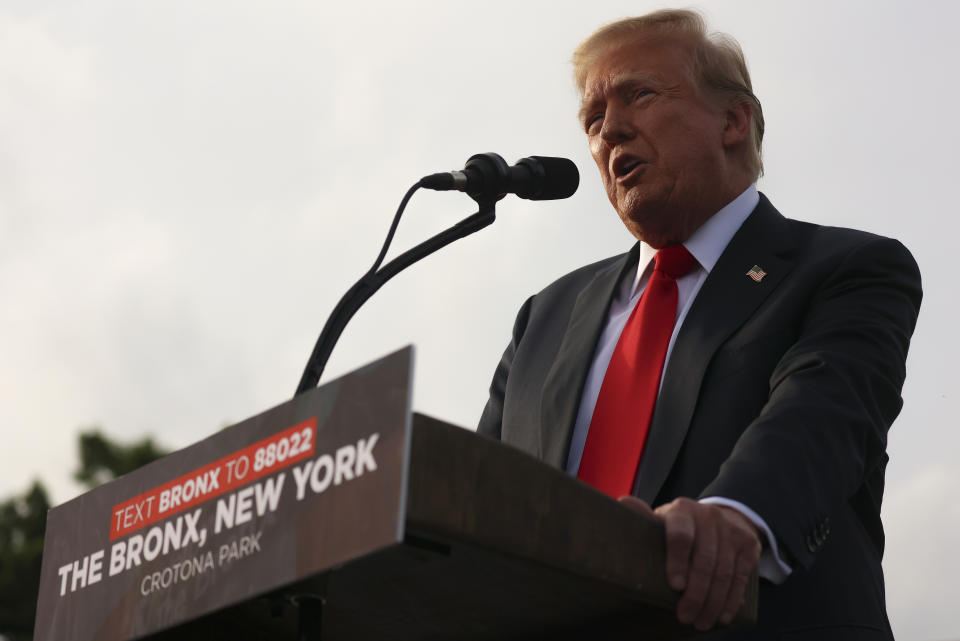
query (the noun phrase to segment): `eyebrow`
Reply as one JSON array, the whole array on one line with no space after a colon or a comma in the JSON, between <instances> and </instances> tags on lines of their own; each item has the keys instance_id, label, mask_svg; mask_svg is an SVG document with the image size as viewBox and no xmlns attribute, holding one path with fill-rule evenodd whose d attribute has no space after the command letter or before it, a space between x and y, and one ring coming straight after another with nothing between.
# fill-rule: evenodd
<instances>
[{"instance_id":1,"label":"eyebrow","mask_svg":"<svg viewBox=\"0 0 960 641\"><path fill-rule=\"evenodd\" d=\"M578 111L578 119L582 122L589 111L591 111L597 103L602 102L600 96L610 93L622 93L638 85L648 84L661 87L666 83L660 74L635 72L621 72L610 78L605 79L600 85L601 90L592 96L586 93Z\"/></svg>"}]
</instances>

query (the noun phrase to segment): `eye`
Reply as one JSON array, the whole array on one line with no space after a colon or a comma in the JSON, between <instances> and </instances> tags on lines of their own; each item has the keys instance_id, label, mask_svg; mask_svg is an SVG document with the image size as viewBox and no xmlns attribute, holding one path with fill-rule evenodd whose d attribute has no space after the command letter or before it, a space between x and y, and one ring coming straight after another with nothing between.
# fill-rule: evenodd
<instances>
[{"instance_id":1,"label":"eye","mask_svg":"<svg viewBox=\"0 0 960 641\"><path fill-rule=\"evenodd\" d=\"M643 88L634 90L630 95L631 102L634 102L654 93L651 90Z\"/></svg>"},{"instance_id":2,"label":"eye","mask_svg":"<svg viewBox=\"0 0 960 641\"><path fill-rule=\"evenodd\" d=\"M603 117L600 113L587 116L584 120L584 128L587 134L595 133L601 125Z\"/></svg>"}]
</instances>

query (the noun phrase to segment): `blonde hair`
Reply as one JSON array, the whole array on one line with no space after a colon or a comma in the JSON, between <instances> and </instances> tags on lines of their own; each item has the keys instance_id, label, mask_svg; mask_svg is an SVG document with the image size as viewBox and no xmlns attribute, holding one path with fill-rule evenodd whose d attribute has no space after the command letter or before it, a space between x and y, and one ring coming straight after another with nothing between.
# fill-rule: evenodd
<instances>
[{"instance_id":1,"label":"blonde hair","mask_svg":"<svg viewBox=\"0 0 960 641\"><path fill-rule=\"evenodd\" d=\"M729 96L731 103L748 103L752 113L748 162L756 178L763 174L762 153L762 141L764 130L764 121L761 104L753 92L749 73L742 50L734 37L720 33L708 33L705 22L700 14L689 10L661 10L643 16L616 21L600 28L578 46L573 55L574 75L580 95L584 93L587 74L596 60L612 49L649 36L658 36L692 40L690 60L693 77L698 79L701 90L717 95Z\"/></svg>"}]
</instances>

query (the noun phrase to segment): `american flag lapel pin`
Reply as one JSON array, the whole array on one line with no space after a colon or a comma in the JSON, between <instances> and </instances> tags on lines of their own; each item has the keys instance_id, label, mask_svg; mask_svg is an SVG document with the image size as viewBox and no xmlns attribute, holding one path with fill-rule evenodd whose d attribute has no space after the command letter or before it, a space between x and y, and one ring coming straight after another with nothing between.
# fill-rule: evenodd
<instances>
[{"instance_id":1,"label":"american flag lapel pin","mask_svg":"<svg viewBox=\"0 0 960 641\"><path fill-rule=\"evenodd\" d=\"M755 265L745 274L755 281L759 283L767 274L760 266Z\"/></svg>"}]
</instances>

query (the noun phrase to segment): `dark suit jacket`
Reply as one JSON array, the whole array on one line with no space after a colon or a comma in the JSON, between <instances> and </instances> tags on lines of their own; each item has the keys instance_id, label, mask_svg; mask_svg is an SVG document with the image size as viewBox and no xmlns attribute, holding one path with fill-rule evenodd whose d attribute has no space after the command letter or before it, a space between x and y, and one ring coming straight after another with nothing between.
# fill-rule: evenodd
<instances>
[{"instance_id":1,"label":"dark suit jacket","mask_svg":"<svg viewBox=\"0 0 960 641\"><path fill-rule=\"evenodd\" d=\"M884 539L880 516L888 428L900 410L907 351L921 301L920 275L910 253L898 242L859 231L818 226L784 218L764 196L732 240L701 288L680 330L668 364L633 493L655 506L679 497L724 496L747 504L767 521L795 572L780 587L761 581L759 628L736 639L890 639L881 566ZM478 432L498 438L561 468L565 465L580 396L609 305L623 275L636 263L637 250L573 271L528 300L520 310L510 342L495 373ZM758 283L745 274L756 264L768 274Z\"/></svg>"}]
</instances>

